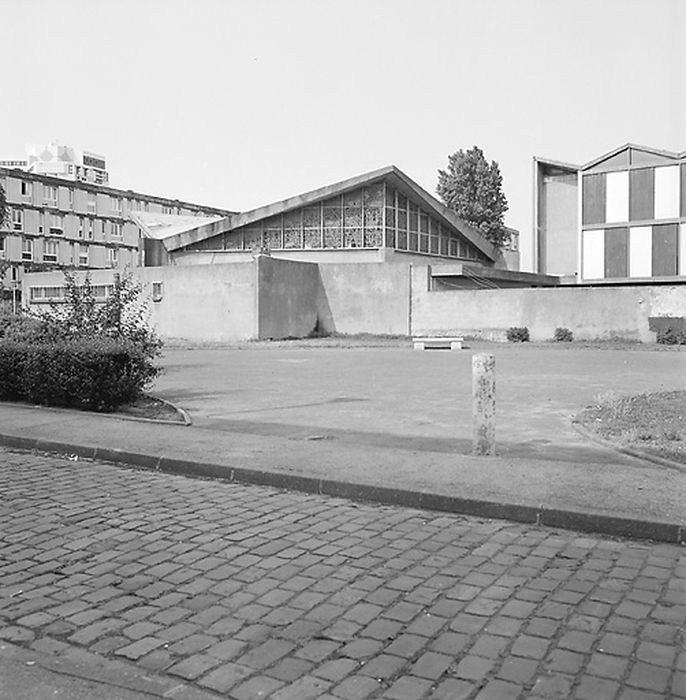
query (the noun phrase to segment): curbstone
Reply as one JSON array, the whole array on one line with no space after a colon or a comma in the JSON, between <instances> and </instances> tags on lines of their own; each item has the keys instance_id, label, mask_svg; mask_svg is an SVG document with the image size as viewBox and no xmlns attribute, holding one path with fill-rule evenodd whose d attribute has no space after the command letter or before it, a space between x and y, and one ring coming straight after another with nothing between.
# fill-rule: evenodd
<instances>
[{"instance_id":1,"label":"curbstone","mask_svg":"<svg viewBox=\"0 0 686 700\"><path fill-rule=\"evenodd\" d=\"M63 454L73 454L90 459L99 459L123 466L129 466L191 477L216 478L231 482L259 485L343 498L492 519L497 519L623 537L654 540L678 544L686 543L686 524L644 520L587 512L500 502L454 496L314 477L286 472L263 471L134 452L0 434L0 444L10 448Z\"/></svg>"}]
</instances>

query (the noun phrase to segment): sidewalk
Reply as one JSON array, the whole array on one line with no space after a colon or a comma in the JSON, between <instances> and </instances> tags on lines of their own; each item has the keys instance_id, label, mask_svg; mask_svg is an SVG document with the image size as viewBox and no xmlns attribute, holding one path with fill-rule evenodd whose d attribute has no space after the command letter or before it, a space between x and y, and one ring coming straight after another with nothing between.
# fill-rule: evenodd
<instances>
[{"instance_id":1,"label":"sidewalk","mask_svg":"<svg viewBox=\"0 0 686 700\"><path fill-rule=\"evenodd\" d=\"M0 407L0 444L25 449L37 449L196 476L216 477L351 498L609 534L675 542L686 541L686 473L624 455L596 444L567 451L556 459L530 452L523 456L477 458L465 453L463 444L447 449L444 440L436 447L430 440L403 442L378 435L376 443L361 444L345 439L345 431L315 435L295 429L278 434L265 434L247 423L238 422L230 429L214 430L210 427L164 425L95 414L2 403Z\"/></svg>"}]
</instances>

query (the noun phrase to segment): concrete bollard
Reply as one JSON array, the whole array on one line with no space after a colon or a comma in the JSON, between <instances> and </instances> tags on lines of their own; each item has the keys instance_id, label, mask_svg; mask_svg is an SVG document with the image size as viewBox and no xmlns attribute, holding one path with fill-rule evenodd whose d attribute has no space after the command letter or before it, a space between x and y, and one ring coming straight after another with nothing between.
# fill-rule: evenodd
<instances>
[{"instance_id":1,"label":"concrete bollard","mask_svg":"<svg viewBox=\"0 0 686 700\"><path fill-rule=\"evenodd\" d=\"M492 354L483 353L472 355L472 404L473 426L473 455L495 455L495 360Z\"/></svg>"}]
</instances>

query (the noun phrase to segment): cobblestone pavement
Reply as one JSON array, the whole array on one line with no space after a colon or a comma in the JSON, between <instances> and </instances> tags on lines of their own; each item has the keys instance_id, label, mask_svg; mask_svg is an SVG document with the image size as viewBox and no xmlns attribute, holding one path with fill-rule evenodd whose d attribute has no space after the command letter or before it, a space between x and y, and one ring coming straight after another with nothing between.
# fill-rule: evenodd
<instances>
[{"instance_id":1,"label":"cobblestone pavement","mask_svg":"<svg viewBox=\"0 0 686 700\"><path fill-rule=\"evenodd\" d=\"M254 698L451 698L571 698L643 700L686 696L686 550L675 545L625 541L494 521L440 514L120 468L112 465L0 450L0 638L56 655L73 646L169 675L235 700Z\"/></svg>"}]
</instances>

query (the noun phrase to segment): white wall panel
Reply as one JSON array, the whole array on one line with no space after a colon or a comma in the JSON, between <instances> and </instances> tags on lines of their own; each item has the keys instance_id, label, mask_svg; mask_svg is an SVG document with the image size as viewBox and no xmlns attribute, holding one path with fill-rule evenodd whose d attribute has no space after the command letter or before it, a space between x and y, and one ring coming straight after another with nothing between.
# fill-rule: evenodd
<instances>
[{"instance_id":1,"label":"white wall panel","mask_svg":"<svg viewBox=\"0 0 686 700\"><path fill-rule=\"evenodd\" d=\"M609 172L606 176L606 211L605 222L624 222L629 220L629 175L628 171L621 171L619 172Z\"/></svg>"},{"instance_id":2,"label":"white wall panel","mask_svg":"<svg viewBox=\"0 0 686 700\"><path fill-rule=\"evenodd\" d=\"M604 276L604 250L605 232L603 228L599 230L588 230L583 232L583 262L582 273L583 279L602 279Z\"/></svg>"},{"instance_id":3,"label":"white wall panel","mask_svg":"<svg viewBox=\"0 0 686 700\"><path fill-rule=\"evenodd\" d=\"M679 247L678 251L679 261L679 265L678 274L682 276L686 276L686 224L681 224L679 234Z\"/></svg>"},{"instance_id":4,"label":"white wall panel","mask_svg":"<svg viewBox=\"0 0 686 700\"><path fill-rule=\"evenodd\" d=\"M679 186L679 165L661 167L655 168L655 219L673 218L679 216L679 199L680 195Z\"/></svg>"},{"instance_id":5,"label":"white wall panel","mask_svg":"<svg viewBox=\"0 0 686 700\"><path fill-rule=\"evenodd\" d=\"M643 227L633 227L630 229L629 248L629 277L650 277L652 274L652 226L645 226Z\"/></svg>"}]
</instances>

